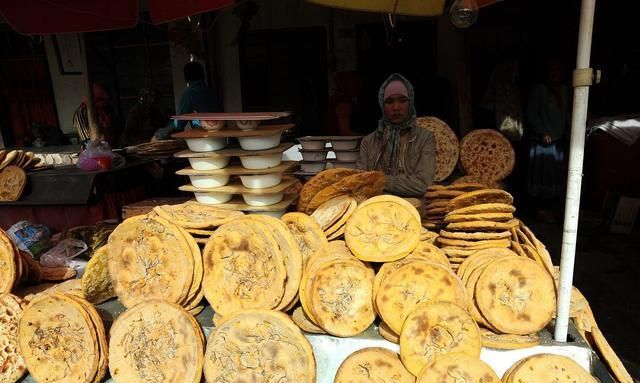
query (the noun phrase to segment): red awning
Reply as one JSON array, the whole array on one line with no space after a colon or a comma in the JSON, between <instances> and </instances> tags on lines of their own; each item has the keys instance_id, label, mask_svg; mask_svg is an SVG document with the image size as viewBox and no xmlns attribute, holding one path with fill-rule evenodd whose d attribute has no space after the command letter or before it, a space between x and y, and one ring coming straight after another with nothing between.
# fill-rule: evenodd
<instances>
[{"instance_id":1,"label":"red awning","mask_svg":"<svg viewBox=\"0 0 640 383\"><path fill-rule=\"evenodd\" d=\"M30 35L55 34L100 31L135 27L138 21L138 7L137 0L0 0L0 13L14 30L20 33ZM233 4L235 0L147 0L152 21L156 24L163 23L188 16L222 8Z\"/></svg>"}]
</instances>

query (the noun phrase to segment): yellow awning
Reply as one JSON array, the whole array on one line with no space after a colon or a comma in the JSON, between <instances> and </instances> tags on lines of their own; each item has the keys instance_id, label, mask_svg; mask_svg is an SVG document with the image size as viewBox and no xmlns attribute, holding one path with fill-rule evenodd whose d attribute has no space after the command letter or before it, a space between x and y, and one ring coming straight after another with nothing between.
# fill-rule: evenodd
<instances>
[{"instance_id":1,"label":"yellow awning","mask_svg":"<svg viewBox=\"0 0 640 383\"><path fill-rule=\"evenodd\" d=\"M396 12L403 15L424 16L437 16L442 14L444 9L445 0L307 0L310 2L331 7L363 11L385 13L392 13L397 1L397 7Z\"/></svg>"}]
</instances>

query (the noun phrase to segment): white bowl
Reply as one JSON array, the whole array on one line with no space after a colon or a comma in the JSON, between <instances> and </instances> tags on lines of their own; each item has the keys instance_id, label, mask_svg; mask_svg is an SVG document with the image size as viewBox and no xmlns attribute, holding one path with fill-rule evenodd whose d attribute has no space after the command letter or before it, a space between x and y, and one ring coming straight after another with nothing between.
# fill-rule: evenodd
<instances>
[{"instance_id":1,"label":"white bowl","mask_svg":"<svg viewBox=\"0 0 640 383\"><path fill-rule=\"evenodd\" d=\"M331 145L333 149L338 151L343 150L354 150L358 147L359 139L358 139L353 140L337 141L333 141L332 140Z\"/></svg>"},{"instance_id":2,"label":"white bowl","mask_svg":"<svg viewBox=\"0 0 640 383\"><path fill-rule=\"evenodd\" d=\"M237 127L242 130L254 130L259 125L259 121L253 120L239 120L235 121Z\"/></svg>"},{"instance_id":3,"label":"white bowl","mask_svg":"<svg viewBox=\"0 0 640 383\"><path fill-rule=\"evenodd\" d=\"M190 166L195 170L214 170L221 169L227 166L230 161L230 157L217 157L215 158L189 158Z\"/></svg>"},{"instance_id":4,"label":"white bowl","mask_svg":"<svg viewBox=\"0 0 640 383\"><path fill-rule=\"evenodd\" d=\"M225 121L219 120L221 121L213 120L201 120L200 123L202 128L208 131L215 131L219 130L223 128L225 124Z\"/></svg>"},{"instance_id":5,"label":"white bowl","mask_svg":"<svg viewBox=\"0 0 640 383\"><path fill-rule=\"evenodd\" d=\"M325 170L326 166L326 162L324 161L312 162L304 161L299 162L302 171L306 173L317 173L322 171Z\"/></svg>"},{"instance_id":6,"label":"white bowl","mask_svg":"<svg viewBox=\"0 0 640 383\"><path fill-rule=\"evenodd\" d=\"M194 152L209 152L219 150L224 148L227 144L227 138L190 138L185 140L189 149Z\"/></svg>"},{"instance_id":7,"label":"white bowl","mask_svg":"<svg viewBox=\"0 0 640 383\"><path fill-rule=\"evenodd\" d=\"M215 192L195 192L194 194L197 201L198 202L203 204L212 205L225 203L232 199L233 195L229 193Z\"/></svg>"},{"instance_id":8,"label":"white bowl","mask_svg":"<svg viewBox=\"0 0 640 383\"><path fill-rule=\"evenodd\" d=\"M281 138L281 134L279 133L274 135L266 136L238 137L239 142L242 149L247 150L264 150L273 148L277 147L280 143Z\"/></svg>"},{"instance_id":9,"label":"white bowl","mask_svg":"<svg viewBox=\"0 0 640 383\"><path fill-rule=\"evenodd\" d=\"M273 187L281 183L282 178L282 174L278 173L273 173L269 174L255 175L240 176L241 181L244 187L252 189L261 189Z\"/></svg>"},{"instance_id":10,"label":"white bowl","mask_svg":"<svg viewBox=\"0 0 640 383\"><path fill-rule=\"evenodd\" d=\"M322 161L326 159L328 151L326 150L312 151L304 150L300 150L300 152L302 156L304 161Z\"/></svg>"},{"instance_id":11,"label":"white bowl","mask_svg":"<svg viewBox=\"0 0 640 383\"><path fill-rule=\"evenodd\" d=\"M246 193L242 193L242 196L246 204L253 206L267 206L275 204L281 202L285 194L281 192L282 193L267 194L259 195Z\"/></svg>"},{"instance_id":12,"label":"white bowl","mask_svg":"<svg viewBox=\"0 0 640 383\"><path fill-rule=\"evenodd\" d=\"M336 157L338 161L350 162L354 162L358 160L359 156L359 151L355 150L349 151L342 151L334 150Z\"/></svg>"},{"instance_id":13,"label":"white bowl","mask_svg":"<svg viewBox=\"0 0 640 383\"><path fill-rule=\"evenodd\" d=\"M280 219L286 212L286 210L280 210L278 211L274 211L270 212L266 211L262 212L251 212L250 214L269 216Z\"/></svg>"},{"instance_id":14,"label":"white bowl","mask_svg":"<svg viewBox=\"0 0 640 383\"><path fill-rule=\"evenodd\" d=\"M247 169L254 169L252 170L260 169L264 169L276 167L280 165L282 161L282 154L278 153L276 154L256 156L241 156L240 159L243 167Z\"/></svg>"},{"instance_id":15,"label":"white bowl","mask_svg":"<svg viewBox=\"0 0 640 383\"><path fill-rule=\"evenodd\" d=\"M209 189L219 187L226 185L229 181L231 175L220 174L215 175L190 175L189 177L193 186L197 188L205 189Z\"/></svg>"}]
</instances>

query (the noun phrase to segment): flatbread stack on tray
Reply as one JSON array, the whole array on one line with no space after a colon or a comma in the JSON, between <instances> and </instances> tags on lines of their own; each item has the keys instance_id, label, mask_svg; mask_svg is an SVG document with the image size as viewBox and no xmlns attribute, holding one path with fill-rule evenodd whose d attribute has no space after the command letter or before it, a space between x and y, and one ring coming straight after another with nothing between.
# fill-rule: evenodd
<instances>
[{"instance_id":1,"label":"flatbread stack on tray","mask_svg":"<svg viewBox=\"0 0 640 383\"><path fill-rule=\"evenodd\" d=\"M382 193L384 189L384 173L376 171L370 171L370 172L351 169L336 168L326 170L319 173L303 185L299 195L297 210L306 214L310 214L327 201L340 196L349 196L355 199L359 203L369 198Z\"/></svg>"},{"instance_id":2,"label":"flatbread stack on tray","mask_svg":"<svg viewBox=\"0 0 640 383\"><path fill-rule=\"evenodd\" d=\"M227 318L214 329L208 339L204 361L204 375L207 383L230 382L259 382L264 381L279 382L314 383L316 379L316 363L312 348L309 342L288 316L280 312L268 310L242 310Z\"/></svg>"},{"instance_id":3,"label":"flatbread stack on tray","mask_svg":"<svg viewBox=\"0 0 640 383\"><path fill-rule=\"evenodd\" d=\"M465 285L468 297L467 309L476 322L496 333L519 335L535 334L546 326L551 320L555 312L556 296L553 278L542 266L530 259L519 256L507 248L489 248L476 252L463 262L457 273ZM519 339L514 342L529 342L525 339ZM517 348L508 345L498 348ZM499 346L499 341L493 343Z\"/></svg>"},{"instance_id":4,"label":"flatbread stack on tray","mask_svg":"<svg viewBox=\"0 0 640 383\"><path fill-rule=\"evenodd\" d=\"M223 317L245 309L288 310L295 302L302 275L303 259L298 244L283 221L269 216L252 215L236 219L219 227L209 239L203 252L204 262L204 273L203 288L204 294L216 313Z\"/></svg>"},{"instance_id":5,"label":"flatbread stack on tray","mask_svg":"<svg viewBox=\"0 0 640 383\"><path fill-rule=\"evenodd\" d=\"M298 315L305 314L295 319L308 319L311 323L325 332L335 336L344 337L355 336L366 330L375 321L375 313L372 300L372 293L375 274L371 266L362 262L353 256L343 241L333 241L323 248L313 253L304 271L299 291L300 302L304 312Z\"/></svg>"},{"instance_id":6,"label":"flatbread stack on tray","mask_svg":"<svg viewBox=\"0 0 640 383\"><path fill-rule=\"evenodd\" d=\"M109 368L111 375L115 382L155 382L162 383L179 382L200 383L204 359L204 336L197 320L180 306L170 302L154 300L140 303L126 311L117 318L111 327L109 349L110 347Z\"/></svg>"},{"instance_id":7,"label":"flatbread stack on tray","mask_svg":"<svg viewBox=\"0 0 640 383\"><path fill-rule=\"evenodd\" d=\"M37 382L100 382L106 373L109 356L109 352L104 325L96 309L87 301L76 296L60 293L54 293L39 297L26 307L19 322L18 335L19 348L31 376Z\"/></svg>"},{"instance_id":8,"label":"flatbread stack on tray","mask_svg":"<svg viewBox=\"0 0 640 383\"><path fill-rule=\"evenodd\" d=\"M570 358L562 355L546 354L536 354L520 360L505 372L502 378L502 383L523 382L547 382L570 383L578 382L589 383L594 383L598 381L586 370Z\"/></svg>"},{"instance_id":9,"label":"flatbread stack on tray","mask_svg":"<svg viewBox=\"0 0 640 383\"><path fill-rule=\"evenodd\" d=\"M454 198L469 192L486 188L485 184L477 183L459 183L446 186L444 185L433 185L429 186L425 195L424 218L421 223L426 229L438 231L445 226L444 217L449 211L449 202Z\"/></svg>"},{"instance_id":10,"label":"flatbread stack on tray","mask_svg":"<svg viewBox=\"0 0 640 383\"><path fill-rule=\"evenodd\" d=\"M505 188L503 183L498 181L494 181L478 176L465 175L467 176L462 176L454 180L451 184L470 183L477 183L485 185L486 188L497 189L504 189Z\"/></svg>"},{"instance_id":11,"label":"flatbread stack on tray","mask_svg":"<svg viewBox=\"0 0 640 383\"><path fill-rule=\"evenodd\" d=\"M501 383L500 379L489 365L485 363L478 358L462 353L448 353L436 358L430 363L423 368L416 381L418 383L462 382Z\"/></svg>"},{"instance_id":12,"label":"flatbread stack on tray","mask_svg":"<svg viewBox=\"0 0 640 383\"><path fill-rule=\"evenodd\" d=\"M478 177L483 180L487 181L501 181L508 177L513 171L515 164L515 152L510 142L504 135L497 131L492 129L479 129L468 133L462 140L460 146L460 166L466 175Z\"/></svg>"},{"instance_id":13,"label":"flatbread stack on tray","mask_svg":"<svg viewBox=\"0 0 640 383\"><path fill-rule=\"evenodd\" d=\"M401 334L402 326L406 319L418 305L424 302L440 301L453 303L461 307L467 307L467 294L462 283L455 273L446 264L442 257L434 252L433 256L425 257L411 255L403 260L383 264L375 276L373 290L374 308L388 329L392 336Z\"/></svg>"},{"instance_id":14,"label":"flatbread stack on tray","mask_svg":"<svg viewBox=\"0 0 640 383\"><path fill-rule=\"evenodd\" d=\"M368 347L356 351L350 355L343 361L338 370L334 379L334 383L358 383L381 382L410 383L415 383L415 378L404 366L397 353L384 348L376 347Z\"/></svg>"},{"instance_id":15,"label":"flatbread stack on tray","mask_svg":"<svg viewBox=\"0 0 640 383\"><path fill-rule=\"evenodd\" d=\"M424 368L431 363L436 362L440 356L452 353L461 353L477 359L480 355L481 343L479 328L463 307L450 302L430 302L426 301L415 306L404 322L400 335L400 355L403 363L408 370L416 376L420 375Z\"/></svg>"},{"instance_id":16,"label":"flatbread stack on tray","mask_svg":"<svg viewBox=\"0 0 640 383\"><path fill-rule=\"evenodd\" d=\"M205 244L216 228L237 218L244 216L244 213L240 211L220 208L215 206L202 204L194 201L189 201L184 203L175 205L162 205L154 207L153 212L162 218L179 226L191 235L198 244Z\"/></svg>"},{"instance_id":17,"label":"flatbread stack on tray","mask_svg":"<svg viewBox=\"0 0 640 383\"><path fill-rule=\"evenodd\" d=\"M195 313L203 308L199 304L203 296L202 282L203 276L203 264L200 250L194 239L182 228L158 216L146 216L142 215L129 218L120 224L110 235L108 243L108 270L114 290L123 305L129 309L142 301L161 299L178 304Z\"/></svg>"},{"instance_id":18,"label":"flatbread stack on tray","mask_svg":"<svg viewBox=\"0 0 640 383\"><path fill-rule=\"evenodd\" d=\"M498 189L481 189L464 193L450 200L446 208L447 213L444 218L445 227L439 233L437 243L447 255L454 269L457 269L464 260L478 250L489 248L511 248L511 230L519 225L519 221L513 217L514 208L512 204L514 199L509 193Z\"/></svg>"},{"instance_id":19,"label":"flatbread stack on tray","mask_svg":"<svg viewBox=\"0 0 640 383\"><path fill-rule=\"evenodd\" d=\"M25 171L20 167L13 165L9 165L0 170L0 202L9 202L16 201L21 197L26 185L27 179Z\"/></svg>"},{"instance_id":20,"label":"flatbread stack on tray","mask_svg":"<svg viewBox=\"0 0 640 383\"><path fill-rule=\"evenodd\" d=\"M163 140L149 143L145 143L135 146L135 154L142 157L165 156L170 156L182 150L186 149L186 142L181 139L175 139L173 140Z\"/></svg>"},{"instance_id":21,"label":"flatbread stack on tray","mask_svg":"<svg viewBox=\"0 0 640 383\"><path fill-rule=\"evenodd\" d=\"M434 117L420 117L416 119L416 126L429 130L434 136L436 144L436 159L434 181L439 182L444 180L449 177L454 170L458 161L460 151L458 138L451 128L443 121Z\"/></svg>"},{"instance_id":22,"label":"flatbread stack on tray","mask_svg":"<svg viewBox=\"0 0 640 383\"><path fill-rule=\"evenodd\" d=\"M27 171L35 169L40 163L42 159L35 157L34 153L30 151L16 150L0 149L0 171L9 166L15 166L24 170Z\"/></svg>"},{"instance_id":23,"label":"flatbread stack on tray","mask_svg":"<svg viewBox=\"0 0 640 383\"><path fill-rule=\"evenodd\" d=\"M17 339L19 320L23 311L22 307L23 303L20 298L12 294L0 293L0 376L0 382L6 382L13 383L18 381L26 372L26 366L23 358L18 349L18 339Z\"/></svg>"},{"instance_id":24,"label":"flatbread stack on tray","mask_svg":"<svg viewBox=\"0 0 640 383\"><path fill-rule=\"evenodd\" d=\"M346 225L346 223L355 211L358 205L357 201L353 198L347 195L343 195L327 201L317 208L310 216L315 219L324 231L325 236L330 240L338 239L344 236Z\"/></svg>"},{"instance_id":25,"label":"flatbread stack on tray","mask_svg":"<svg viewBox=\"0 0 640 383\"><path fill-rule=\"evenodd\" d=\"M305 214L297 212L292 212L283 215L281 219L286 225L297 244L303 260L303 271L306 266L311 255L315 251L325 247L328 243L325 233L316 220Z\"/></svg>"},{"instance_id":26,"label":"flatbread stack on tray","mask_svg":"<svg viewBox=\"0 0 640 383\"><path fill-rule=\"evenodd\" d=\"M345 241L352 253L360 260L371 262L390 262L404 258L417 247L422 229L420 223L420 216L416 208L402 198L389 195L379 195L362 202L348 219L345 228Z\"/></svg>"}]
</instances>

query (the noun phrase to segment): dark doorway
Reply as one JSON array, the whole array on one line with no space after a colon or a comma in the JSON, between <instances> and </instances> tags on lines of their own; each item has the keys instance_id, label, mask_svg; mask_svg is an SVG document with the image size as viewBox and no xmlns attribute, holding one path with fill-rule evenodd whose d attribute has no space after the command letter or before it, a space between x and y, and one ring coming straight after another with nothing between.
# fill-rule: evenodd
<instances>
[{"instance_id":1,"label":"dark doorway","mask_svg":"<svg viewBox=\"0 0 640 383\"><path fill-rule=\"evenodd\" d=\"M249 33L243 41L240 51L243 104L244 111L277 111L288 110L293 112L297 130L296 135L312 135L323 134L324 126L323 118L327 107L328 88L326 28L322 27L269 30L260 30Z\"/></svg>"}]
</instances>

